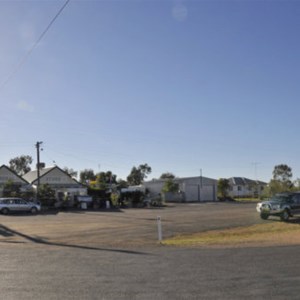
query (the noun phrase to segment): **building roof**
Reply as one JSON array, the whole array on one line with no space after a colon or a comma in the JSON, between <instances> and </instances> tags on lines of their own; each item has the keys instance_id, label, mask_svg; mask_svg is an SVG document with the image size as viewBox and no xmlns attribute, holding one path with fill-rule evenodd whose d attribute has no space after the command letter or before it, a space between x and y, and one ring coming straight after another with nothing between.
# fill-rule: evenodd
<instances>
[{"instance_id":1,"label":"building roof","mask_svg":"<svg viewBox=\"0 0 300 300\"><path fill-rule=\"evenodd\" d=\"M34 171L31 171L25 174L23 177L25 179L29 182L32 183L37 180L38 177L37 170L32 170ZM53 169L55 167L49 167L47 168L41 169L40 172L40 177L41 177Z\"/></svg>"},{"instance_id":2,"label":"building roof","mask_svg":"<svg viewBox=\"0 0 300 300\"><path fill-rule=\"evenodd\" d=\"M173 179L172 180L176 181L174 182L191 180L197 179L195 180L200 180L201 177L202 179L203 180L208 180L217 182L217 180L215 179L210 178L202 176L200 177L201 176L196 176L192 177L176 177ZM164 182L168 180L169 179L151 179L153 180L145 181L145 183L158 182Z\"/></svg>"},{"instance_id":3,"label":"building roof","mask_svg":"<svg viewBox=\"0 0 300 300\"><path fill-rule=\"evenodd\" d=\"M240 186L247 185L252 185L256 184L263 185L267 185L267 183L257 180L253 180L248 178L242 177L232 177L228 179L230 183L230 184L235 185L242 185Z\"/></svg>"},{"instance_id":4,"label":"building roof","mask_svg":"<svg viewBox=\"0 0 300 300\"><path fill-rule=\"evenodd\" d=\"M52 171L56 169L57 169L62 172L67 176L69 177L75 182L80 185L83 185L75 179L73 178L66 172L57 166L51 166L53 167L49 167L41 169L40 170L40 179L45 176ZM32 184L33 184L37 181L38 177L38 173L37 170L36 170L26 173L23 177L23 178Z\"/></svg>"},{"instance_id":5,"label":"building roof","mask_svg":"<svg viewBox=\"0 0 300 300\"><path fill-rule=\"evenodd\" d=\"M29 184L29 182L24 178L19 175L14 171L5 165L3 165L0 167L0 171L1 169L5 169L17 177L22 181L25 183L23 184Z\"/></svg>"}]
</instances>

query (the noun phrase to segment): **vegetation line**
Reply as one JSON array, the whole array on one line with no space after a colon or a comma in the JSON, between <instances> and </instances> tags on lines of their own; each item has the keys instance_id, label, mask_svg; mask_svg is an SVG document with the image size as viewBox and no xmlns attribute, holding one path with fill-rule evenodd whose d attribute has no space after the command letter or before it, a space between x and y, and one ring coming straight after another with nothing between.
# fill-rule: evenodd
<instances>
[{"instance_id":1,"label":"vegetation line","mask_svg":"<svg viewBox=\"0 0 300 300\"><path fill-rule=\"evenodd\" d=\"M215 230L199 233L188 235L181 235L170 238L163 241L164 245L176 246L217 245L234 245L247 243L266 242L280 242L287 241L291 233L300 233L300 228L299 224L285 223L273 223L259 224L246 227L241 227L224 230ZM299 242L300 244L300 237L298 241L294 239L294 242Z\"/></svg>"}]
</instances>

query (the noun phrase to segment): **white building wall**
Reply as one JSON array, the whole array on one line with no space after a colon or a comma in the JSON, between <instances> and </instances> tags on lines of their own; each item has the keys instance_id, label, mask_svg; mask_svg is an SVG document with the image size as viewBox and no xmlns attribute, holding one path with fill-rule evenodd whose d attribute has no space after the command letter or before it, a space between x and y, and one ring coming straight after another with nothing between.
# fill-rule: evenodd
<instances>
[{"instance_id":1,"label":"white building wall","mask_svg":"<svg viewBox=\"0 0 300 300\"><path fill-rule=\"evenodd\" d=\"M23 191L29 190L32 188L30 184L29 184L23 180L18 176L5 167L1 167L3 168L0 168L0 196L2 196L4 187L7 183L7 182L11 181L15 184L19 185L22 192Z\"/></svg>"},{"instance_id":2,"label":"white building wall","mask_svg":"<svg viewBox=\"0 0 300 300\"><path fill-rule=\"evenodd\" d=\"M192 177L190 178L177 178L173 181L179 184L179 190L183 193L184 201L190 202L209 201L217 201L217 180L212 179L204 177L200 178L201 177ZM151 196L155 196L163 192L161 192L164 185L165 180L154 180L152 181L144 182L144 186L149 190ZM199 190L200 192L200 198L199 195Z\"/></svg>"},{"instance_id":3,"label":"white building wall","mask_svg":"<svg viewBox=\"0 0 300 300\"><path fill-rule=\"evenodd\" d=\"M40 184L50 184L48 185L55 184L66 184L66 185L70 184L74 184L76 182L69 176L68 176L63 172L58 169L54 169L47 174L46 174L40 178Z\"/></svg>"},{"instance_id":4,"label":"white building wall","mask_svg":"<svg viewBox=\"0 0 300 300\"><path fill-rule=\"evenodd\" d=\"M0 171L0 185L3 186L9 181L11 180L12 181L15 183L17 183L23 185L25 184L26 185L22 179L14 174L15 173L10 172L9 170L5 168L1 168Z\"/></svg>"}]
</instances>

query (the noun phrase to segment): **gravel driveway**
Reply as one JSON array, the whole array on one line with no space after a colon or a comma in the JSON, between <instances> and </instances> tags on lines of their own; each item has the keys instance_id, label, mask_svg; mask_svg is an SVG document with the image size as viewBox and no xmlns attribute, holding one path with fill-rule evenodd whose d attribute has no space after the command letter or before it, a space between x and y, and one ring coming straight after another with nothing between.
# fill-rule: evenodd
<instances>
[{"instance_id":1,"label":"gravel driveway","mask_svg":"<svg viewBox=\"0 0 300 300\"><path fill-rule=\"evenodd\" d=\"M239 203L200 203L198 204L171 204L164 208L142 209L132 209L97 211L82 211L50 212L34 216L29 214L2 216L4 215L0 215L0 242L52 243L69 244L96 246L111 246L126 247L142 245L153 245L157 243L157 217L160 216L162 221L163 237L170 237L178 234L198 232L214 229L219 229L256 224L262 222L255 210L255 204Z\"/></svg>"}]
</instances>

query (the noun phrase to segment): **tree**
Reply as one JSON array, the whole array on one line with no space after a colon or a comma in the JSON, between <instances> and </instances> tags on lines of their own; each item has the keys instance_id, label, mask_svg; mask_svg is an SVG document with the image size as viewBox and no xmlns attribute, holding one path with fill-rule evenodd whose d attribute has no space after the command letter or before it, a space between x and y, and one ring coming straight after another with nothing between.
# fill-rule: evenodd
<instances>
[{"instance_id":1,"label":"tree","mask_svg":"<svg viewBox=\"0 0 300 300\"><path fill-rule=\"evenodd\" d=\"M62 169L73 178L74 176L76 178L78 174L79 173L71 168L65 167Z\"/></svg>"},{"instance_id":2,"label":"tree","mask_svg":"<svg viewBox=\"0 0 300 300\"><path fill-rule=\"evenodd\" d=\"M228 179L222 178L221 177L218 181L218 191L220 195L222 198L226 198L228 195L228 191L230 187L230 183Z\"/></svg>"},{"instance_id":3,"label":"tree","mask_svg":"<svg viewBox=\"0 0 300 300\"><path fill-rule=\"evenodd\" d=\"M285 164L275 165L273 172L273 179L281 182L287 184L292 184L291 179L293 175L292 173L292 169L287 165Z\"/></svg>"},{"instance_id":4,"label":"tree","mask_svg":"<svg viewBox=\"0 0 300 300\"><path fill-rule=\"evenodd\" d=\"M167 172L166 173L162 173L160 177L160 179L175 179L175 175L173 173Z\"/></svg>"},{"instance_id":5,"label":"tree","mask_svg":"<svg viewBox=\"0 0 300 300\"><path fill-rule=\"evenodd\" d=\"M273 172L273 179L271 179L267 187L266 186L263 192L263 195L269 197L274 195L278 193L291 191L293 188L293 184L291 180L292 178L292 168L285 164L275 165Z\"/></svg>"},{"instance_id":6,"label":"tree","mask_svg":"<svg viewBox=\"0 0 300 300\"><path fill-rule=\"evenodd\" d=\"M269 197L275 195L275 194L287 191L285 186L283 186L283 185L280 181L272 179L273 180L270 180L269 184L264 188L263 195Z\"/></svg>"},{"instance_id":7,"label":"tree","mask_svg":"<svg viewBox=\"0 0 300 300\"><path fill-rule=\"evenodd\" d=\"M5 184L3 188L3 197L21 197L21 195L20 186L15 184L12 180L8 180Z\"/></svg>"},{"instance_id":8,"label":"tree","mask_svg":"<svg viewBox=\"0 0 300 300\"><path fill-rule=\"evenodd\" d=\"M294 180L293 184L295 191L298 191L300 188L300 178L296 178L298 179Z\"/></svg>"},{"instance_id":9,"label":"tree","mask_svg":"<svg viewBox=\"0 0 300 300\"><path fill-rule=\"evenodd\" d=\"M108 172L101 172L96 175L96 186L101 189L104 190L108 187L108 185L114 184L118 183L116 181L117 175L114 174L110 171L106 171Z\"/></svg>"},{"instance_id":10,"label":"tree","mask_svg":"<svg viewBox=\"0 0 300 300\"><path fill-rule=\"evenodd\" d=\"M27 155L22 155L18 157L16 157L14 158L9 161L9 165L10 169L17 173L20 176L22 176L30 171L31 171L30 165L30 163L31 165L33 160L31 156Z\"/></svg>"},{"instance_id":11,"label":"tree","mask_svg":"<svg viewBox=\"0 0 300 300\"><path fill-rule=\"evenodd\" d=\"M178 192L179 188L179 184L174 182L172 178L170 178L166 180L162 189L162 192L165 193L169 192L173 193Z\"/></svg>"},{"instance_id":12,"label":"tree","mask_svg":"<svg viewBox=\"0 0 300 300\"><path fill-rule=\"evenodd\" d=\"M127 180L130 185L139 185L143 182L146 177L147 179L147 175L151 173L152 170L150 166L147 165L149 164L140 164L138 168L134 167L132 169L130 174L128 175Z\"/></svg>"},{"instance_id":13,"label":"tree","mask_svg":"<svg viewBox=\"0 0 300 300\"><path fill-rule=\"evenodd\" d=\"M118 179L117 183L118 187L118 189L127 188L128 186L128 185L127 181L126 181L122 179Z\"/></svg>"},{"instance_id":14,"label":"tree","mask_svg":"<svg viewBox=\"0 0 300 300\"><path fill-rule=\"evenodd\" d=\"M55 190L53 190L48 184L44 184L42 185L41 185L38 191L38 196L39 202L40 200L43 205L47 205L51 206L54 204L55 200Z\"/></svg>"},{"instance_id":15,"label":"tree","mask_svg":"<svg viewBox=\"0 0 300 300\"><path fill-rule=\"evenodd\" d=\"M86 169L80 172L80 182L85 184L89 181L91 180L95 180L96 178L96 177L93 170L91 169Z\"/></svg>"}]
</instances>

